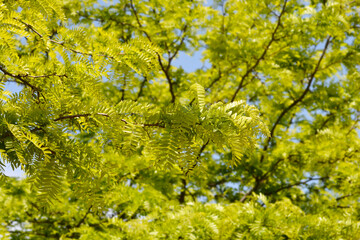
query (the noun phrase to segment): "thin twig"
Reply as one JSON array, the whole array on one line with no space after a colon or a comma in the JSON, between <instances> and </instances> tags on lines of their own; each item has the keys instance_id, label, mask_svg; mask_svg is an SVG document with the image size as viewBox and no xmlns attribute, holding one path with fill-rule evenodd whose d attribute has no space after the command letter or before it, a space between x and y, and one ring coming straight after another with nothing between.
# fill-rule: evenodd
<instances>
[{"instance_id":1,"label":"thin twig","mask_svg":"<svg viewBox=\"0 0 360 240\"><path fill-rule=\"evenodd\" d=\"M54 119L54 121L57 121L67 119L71 119L81 117L85 117L93 115L88 113L86 114L78 114L72 115L62 116L58 118ZM108 117L110 116L104 113L94 113L97 115L106 116L104 117Z\"/></svg>"},{"instance_id":2,"label":"thin twig","mask_svg":"<svg viewBox=\"0 0 360 240\"><path fill-rule=\"evenodd\" d=\"M320 178L313 177L312 179L312 177L308 179L307 180L301 181L291 184L286 185L279 188L273 191L271 191L264 194L266 195L270 195L286 189L292 188L292 187L306 184L311 181L322 180L329 178L327 177L318 177Z\"/></svg>"},{"instance_id":3,"label":"thin twig","mask_svg":"<svg viewBox=\"0 0 360 240\"><path fill-rule=\"evenodd\" d=\"M50 38L46 40L61 46L66 49L72 52L77 54L86 55L92 57L93 57L93 54L91 53L84 52L65 46L65 42L60 42ZM31 25L25 22L20 19L16 18L13 18L23 24L27 27L42 39L44 39L44 36ZM97 55L103 57L107 58L114 59L114 58L105 54L99 54ZM120 53L118 54L122 55L125 53Z\"/></svg>"},{"instance_id":4,"label":"thin twig","mask_svg":"<svg viewBox=\"0 0 360 240\"><path fill-rule=\"evenodd\" d=\"M252 188L247 192L244 195L241 199L240 202L244 202L248 196L258 189L262 183L266 180L279 164L281 162L286 159L282 158L278 160L271 166L271 167L268 171L259 178L256 178L256 182L254 187Z\"/></svg>"},{"instance_id":5,"label":"thin twig","mask_svg":"<svg viewBox=\"0 0 360 240\"><path fill-rule=\"evenodd\" d=\"M143 127L156 127L165 128L165 125L162 123L154 123L150 124L144 123L145 124L134 123L130 123L125 120L126 119L122 119L120 120L126 124L130 124L139 125Z\"/></svg>"},{"instance_id":6,"label":"thin twig","mask_svg":"<svg viewBox=\"0 0 360 240\"><path fill-rule=\"evenodd\" d=\"M352 131L356 128L356 126L360 120L359 116L360 118L360 111L356 113L358 114L357 115L355 120L353 124L350 128L346 134L347 137L351 132Z\"/></svg>"},{"instance_id":7,"label":"thin twig","mask_svg":"<svg viewBox=\"0 0 360 240\"><path fill-rule=\"evenodd\" d=\"M42 75L35 76L31 75L26 75L28 74L24 75L20 75L23 77L36 78L45 78L54 76L57 77L66 77L67 79L67 75L65 74L60 74L52 73L54 74Z\"/></svg>"},{"instance_id":8,"label":"thin twig","mask_svg":"<svg viewBox=\"0 0 360 240\"><path fill-rule=\"evenodd\" d=\"M351 193L346 195L340 196L342 197L337 197L336 200L337 201L350 197L354 196L355 195L360 194L360 192L354 192L356 193Z\"/></svg>"},{"instance_id":9,"label":"thin twig","mask_svg":"<svg viewBox=\"0 0 360 240\"><path fill-rule=\"evenodd\" d=\"M188 26L186 25L188 24L185 24L182 31L182 36L180 42L175 50L174 54L173 55L169 57L169 66L171 62L175 57L176 57L179 51L185 40L186 36L185 34ZM177 39L176 43L178 41Z\"/></svg>"},{"instance_id":10,"label":"thin twig","mask_svg":"<svg viewBox=\"0 0 360 240\"><path fill-rule=\"evenodd\" d=\"M90 212L92 207L92 204L88 209L86 213L83 217L78 223L78 224L75 225L76 228L80 227L81 224L84 223L85 220L87 216Z\"/></svg>"},{"instance_id":11,"label":"thin twig","mask_svg":"<svg viewBox=\"0 0 360 240\"><path fill-rule=\"evenodd\" d=\"M199 160L202 153L205 149L209 142L209 139L200 149L196 159L196 162L189 168L188 169L185 173L185 177L186 175L187 177L190 172L191 171L197 166L198 162L198 160Z\"/></svg>"},{"instance_id":12,"label":"thin twig","mask_svg":"<svg viewBox=\"0 0 360 240\"><path fill-rule=\"evenodd\" d=\"M215 78L213 80L206 89L207 90L208 90L217 82L222 78L222 72L220 67L218 71L218 76Z\"/></svg>"}]
</instances>

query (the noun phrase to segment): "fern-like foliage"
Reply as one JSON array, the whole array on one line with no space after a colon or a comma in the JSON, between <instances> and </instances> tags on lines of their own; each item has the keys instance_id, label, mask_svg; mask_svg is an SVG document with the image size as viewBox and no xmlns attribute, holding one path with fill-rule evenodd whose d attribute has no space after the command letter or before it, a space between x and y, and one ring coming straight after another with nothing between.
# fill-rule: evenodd
<instances>
[{"instance_id":1,"label":"fern-like foliage","mask_svg":"<svg viewBox=\"0 0 360 240\"><path fill-rule=\"evenodd\" d=\"M5 1L0 4L0 50L1 94L1 144L2 162L7 161L13 168L22 167L39 191L41 200L54 199L61 190L61 178L80 179L76 187L81 195L88 181L97 177L91 173L91 169L100 169L101 161L94 161L102 150L102 146L91 148L77 142L77 135L85 132L109 138L105 142L114 141L115 145L130 153L137 149L145 136L144 130L132 122L138 119L130 111L126 111L121 105L112 106L101 93L101 83L104 77L112 78L112 74L108 69L128 66L138 73L146 75L150 70L155 68L160 49L144 39L138 39L123 43L119 42L116 37L99 28L70 27L58 1L33 0L29 1ZM3 82L15 82L23 87L23 91L11 95L3 90ZM140 107L131 107L131 110L139 109L137 116L144 115ZM119 126L124 128L119 135Z\"/></svg>"},{"instance_id":2,"label":"fern-like foliage","mask_svg":"<svg viewBox=\"0 0 360 240\"><path fill-rule=\"evenodd\" d=\"M5 0L0 5L0 238L9 239L277 239L359 239L360 153L359 128L360 90L359 57L359 2L351 0L311 1L241 1L235 0L217 1L207 4L203 1L139 0L98 1ZM13 179L5 176L9 167L22 169L27 176L23 179ZM201 51L203 66L199 68L186 60L190 54L197 60ZM12 94L4 90L16 85Z\"/></svg>"},{"instance_id":3,"label":"fern-like foliage","mask_svg":"<svg viewBox=\"0 0 360 240\"><path fill-rule=\"evenodd\" d=\"M211 143L215 144L218 148L229 147L234 157L230 163L232 165L240 161L244 153L249 150L254 148L258 137L262 134L269 136L269 132L266 126L261 120L259 116L259 111L254 107L248 105L242 101L226 104L220 103L214 104L206 108L205 105L205 92L203 87L198 84L193 84L189 90L195 91L196 101L189 106L180 105L176 105L161 114L162 118L161 121L164 123L163 128L156 130L156 138L149 147L148 152L153 154L154 162L163 164L167 168L174 166L180 167L184 173L189 173L200 161L200 155L207 144Z\"/></svg>"},{"instance_id":4,"label":"fern-like foliage","mask_svg":"<svg viewBox=\"0 0 360 240\"><path fill-rule=\"evenodd\" d=\"M61 7L55 2L40 0L29 1L8 1L1 5L0 26L0 68L2 81L15 82L23 87L22 91L9 97L2 90L1 121L2 140L1 145L2 158L14 167L22 167L40 193L41 200L54 199L61 190L62 181L69 180L76 183L73 187L78 194L95 196L99 189L102 176L99 172L106 160L102 156L106 149L113 148L118 154L128 156L143 156L145 162L150 162L156 167L164 169L176 169L186 175L190 174L195 167L201 165L201 155L207 145L215 144L218 148L229 147L234 156L230 164L234 164L241 159L244 152L254 147L256 140L260 133L267 134L267 129L260 120L258 111L242 102L210 104L205 102L205 89L199 84L192 84L189 89L189 102L183 104L178 102L164 106L121 99L116 102L104 95L104 86L111 81L117 82L123 71L147 77L160 67L165 68L161 49L147 38L135 38L124 43L117 40L116 35L98 27L69 26ZM123 81L121 87L123 92L131 84L134 90L137 83ZM92 186L88 186L92 180Z\"/></svg>"}]
</instances>

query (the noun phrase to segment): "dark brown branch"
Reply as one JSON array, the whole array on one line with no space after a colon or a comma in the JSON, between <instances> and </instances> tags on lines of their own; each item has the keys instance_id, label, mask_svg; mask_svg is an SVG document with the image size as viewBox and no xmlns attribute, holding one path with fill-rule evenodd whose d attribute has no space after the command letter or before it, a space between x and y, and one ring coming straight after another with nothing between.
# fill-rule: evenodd
<instances>
[{"instance_id":1,"label":"dark brown branch","mask_svg":"<svg viewBox=\"0 0 360 240\"><path fill-rule=\"evenodd\" d=\"M353 124L350 128L346 134L347 137L351 132L352 131L356 128L356 126L360 120L359 116L360 118L360 111L356 113L358 114L357 115L355 120Z\"/></svg>"},{"instance_id":2,"label":"dark brown branch","mask_svg":"<svg viewBox=\"0 0 360 240\"><path fill-rule=\"evenodd\" d=\"M136 10L132 0L130 0L130 6L135 16L137 22L140 28L142 28L143 27L141 23ZM145 34L149 41L151 41L151 39L147 32L145 31L141 31Z\"/></svg>"},{"instance_id":3,"label":"dark brown branch","mask_svg":"<svg viewBox=\"0 0 360 240\"><path fill-rule=\"evenodd\" d=\"M35 76L29 75L25 74L27 75L22 75L23 77L36 78L45 78L54 76L59 77L67 77L67 75L65 74L60 74L52 73L54 74L45 75L41 75Z\"/></svg>"},{"instance_id":4,"label":"dark brown branch","mask_svg":"<svg viewBox=\"0 0 360 240\"><path fill-rule=\"evenodd\" d=\"M186 175L187 177L190 172L191 171L197 166L198 162L198 160L199 160L202 153L205 149L209 142L209 139L200 149L196 159L196 162L189 168L188 169L185 173L185 177Z\"/></svg>"},{"instance_id":5,"label":"dark brown branch","mask_svg":"<svg viewBox=\"0 0 360 240\"><path fill-rule=\"evenodd\" d=\"M229 181L229 180L225 178L221 178L223 179L217 181L211 182L210 182L207 184L208 188L212 188L225 183Z\"/></svg>"},{"instance_id":6,"label":"dark brown branch","mask_svg":"<svg viewBox=\"0 0 360 240\"><path fill-rule=\"evenodd\" d=\"M350 206L343 206L339 205L335 207L342 209L350 208Z\"/></svg>"},{"instance_id":7,"label":"dark brown branch","mask_svg":"<svg viewBox=\"0 0 360 240\"><path fill-rule=\"evenodd\" d=\"M136 101L141 97L143 92L143 88L144 88L147 81L147 77L144 77L144 79L141 84L140 87L137 97L135 101Z\"/></svg>"},{"instance_id":8,"label":"dark brown branch","mask_svg":"<svg viewBox=\"0 0 360 240\"><path fill-rule=\"evenodd\" d=\"M286 159L282 158L280 159L274 163L270 169L261 177L261 181L263 181L267 179L270 175L276 168L279 164L281 162L285 160Z\"/></svg>"},{"instance_id":9,"label":"dark brown branch","mask_svg":"<svg viewBox=\"0 0 360 240\"><path fill-rule=\"evenodd\" d=\"M23 24L30 29L42 39L43 39L43 35L39 33L36 29L33 28L33 26L27 23L26 23L20 19L16 18L13 18L13 19L18 21Z\"/></svg>"},{"instance_id":10,"label":"dark brown branch","mask_svg":"<svg viewBox=\"0 0 360 240\"><path fill-rule=\"evenodd\" d=\"M77 115L72 115L64 116L54 119L54 121L58 121L66 119L71 119L81 117L86 117L92 115L90 114L75 114Z\"/></svg>"},{"instance_id":11,"label":"dark brown branch","mask_svg":"<svg viewBox=\"0 0 360 240\"><path fill-rule=\"evenodd\" d=\"M124 74L123 79L123 87L122 85L120 92L121 90L121 100L122 102L125 98L125 94L126 84L126 77Z\"/></svg>"},{"instance_id":12,"label":"dark brown branch","mask_svg":"<svg viewBox=\"0 0 360 240\"><path fill-rule=\"evenodd\" d=\"M61 236L57 233L55 234L43 233L31 231L30 233L24 230L8 230L8 232L13 233L17 235L19 234L23 234L28 237L32 235L46 237L46 239L52 238L59 239L60 237Z\"/></svg>"},{"instance_id":13,"label":"dark brown branch","mask_svg":"<svg viewBox=\"0 0 360 240\"><path fill-rule=\"evenodd\" d=\"M270 174L274 171L279 164L281 162L286 159L282 158L278 160L271 166L271 167L268 171L259 178L256 178L255 184L253 188L252 188L247 192L244 195L240 200L240 202L244 202L248 196L254 192L255 191L257 191L260 186L263 182L269 178Z\"/></svg>"},{"instance_id":14,"label":"dark brown branch","mask_svg":"<svg viewBox=\"0 0 360 240\"><path fill-rule=\"evenodd\" d=\"M318 130L322 130L330 120L334 117L335 117L334 113L330 112L327 116L329 116L327 118L321 125L318 129Z\"/></svg>"},{"instance_id":15,"label":"dark brown branch","mask_svg":"<svg viewBox=\"0 0 360 240\"><path fill-rule=\"evenodd\" d=\"M25 22L20 19L17 18L13 18L23 24L37 35L42 39L44 39L42 34L41 34L31 25ZM63 45L62 46L65 44L63 42L59 42L55 40L51 39L48 40L59 45Z\"/></svg>"},{"instance_id":16,"label":"dark brown branch","mask_svg":"<svg viewBox=\"0 0 360 240\"><path fill-rule=\"evenodd\" d=\"M140 124L136 123L132 123L130 124L139 125L143 127L156 127L165 128L165 125L163 123L159 123L147 124L148 123ZM125 124L129 124L125 119L121 119L121 121L125 123Z\"/></svg>"},{"instance_id":17,"label":"dark brown branch","mask_svg":"<svg viewBox=\"0 0 360 240\"><path fill-rule=\"evenodd\" d=\"M179 44L175 50L174 54L173 55L169 57L169 66L171 62L174 58L175 58L179 51L185 40L186 36L185 34L188 26L187 25L186 23L183 28L182 33L183 36L182 36Z\"/></svg>"},{"instance_id":18,"label":"dark brown branch","mask_svg":"<svg viewBox=\"0 0 360 240\"><path fill-rule=\"evenodd\" d=\"M39 88L29 83L30 82L24 79L25 78L45 78L54 76L59 77L67 77L67 75L63 74L56 74L56 73L45 75L40 75L34 76L36 75L22 74L15 74L8 72L0 63L0 70L6 75L16 79L20 81L21 82L19 82L15 80L14 82L30 87L33 91L39 92ZM6 79L5 77L5 81L10 81Z\"/></svg>"},{"instance_id":19,"label":"dark brown branch","mask_svg":"<svg viewBox=\"0 0 360 240\"><path fill-rule=\"evenodd\" d=\"M31 83L24 79L27 75L15 74L8 72L2 64L0 64L0 69L4 74L16 79L20 81L20 83L31 88L32 90L37 92L38 93L40 92L39 88L31 84Z\"/></svg>"},{"instance_id":20,"label":"dark brown branch","mask_svg":"<svg viewBox=\"0 0 360 240\"><path fill-rule=\"evenodd\" d=\"M172 99L171 102L174 103L176 98L174 92L173 88L173 84L170 76L168 71L169 69L170 63L165 69L165 67L162 61L161 56L157 53L156 53L157 55L159 64L161 68L165 75L169 85L169 89L171 96ZM134 5L132 0L130 0L130 6L135 16L137 22L140 28L142 28L143 27L141 23ZM152 42L152 40L150 36L145 30L140 30L143 32L150 42Z\"/></svg>"},{"instance_id":21,"label":"dark brown branch","mask_svg":"<svg viewBox=\"0 0 360 240\"><path fill-rule=\"evenodd\" d=\"M337 201L350 197L351 197L355 195L360 194L360 192L356 192L352 194L351 193L340 197L336 198L336 202Z\"/></svg>"},{"instance_id":22,"label":"dark brown branch","mask_svg":"<svg viewBox=\"0 0 360 240\"><path fill-rule=\"evenodd\" d=\"M85 117L93 115L91 114L74 114L76 115L72 115L62 116L56 119L53 120L56 121L67 119L71 119L81 117ZM104 113L96 113L96 115L100 115L103 116L108 117L110 116Z\"/></svg>"},{"instance_id":23,"label":"dark brown branch","mask_svg":"<svg viewBox=\"0 0 360 240\"><path fill-rule=\"evenodd\" d=\"M165 128L164 124L160 123L155 123L153 124L141 124L145 127L156 127Z\"/></svg>"},{"instance_id":24,"label":"dark brown branch","mask_svg":"<svg viewBox=\"0 0 360 240\"><path fill-rule=\"evenodd\" d=\"M48 40L53 43L57 44L72 52L77 54L86 55L92 57L93 57L93 55L92 53L88 53L73 49L66 46L65 47L65 42L61 42L54 40L50 38ZM13 18L23 24L37 35L42 39L44 39L43 35L38 32L33 26L17 18ZM108 58L113 59L113 57L102 54L97 55L100 56ZM121 55L125 53L119 53Z\"/></svg>"},{"instance_id":25,"label":"dark brown branch","mask_svg":"<svg viewBox=\"0 0 360 240\"><path fill-rule=\"evenodd\" d=\"M278 159L270 168L267 172L260 177L254 177L255 179L255 183L254 187L253 187L247 192L244 195L241 199L240 202L244 202L249 195L256 191L260 188L261 184L269 178L271 173L276 169L279 164L280 163L286 159L282 158L280 159ZM263 159L263 154L262 157Z\"/></svg>"},{"instance_id":26,"label":"dark brown branch","mask_svg":"<svg viewBox=\"0 0 360 240\"><path fill-rule=\"evenodd\" d=\"M276 39L275 36L281 24L281 19L285 11L287 3L287 0L285 0L283 7L279 16L278 17L277 24L273 32L272 33L271 38L269 42L266 46L262 54L256 61L253 66L251 66L241 78L240 85L239 83L238 87L233 95L231 99L231 101L232 103L235 99L238 93L243 86L243 84L245 80L249 75L259 64L265 57L267 53L267 52L272 44Z\"/></svg>"},{"instance_id":27,"label":"dark brown branch","mask_svg":"<svg viewBox=\"0 0 360 240\"><path fill-rule=\"evenodd\" d=\"M292 187L306 184L311 181L318 180L323 180L329 178L327 177L321 177L319 178L310 178L304 181L300 181L295 183L286 185L279 188L273 191L265 193L265 195L270 195L281 191L287 189L292 188Z\"/></svg>"},{"instance_id":28,"label":"dark brown branch","mask_svg":"<svg viewBox=\"0 0 360 240\"><path fill-rule=\"evenodd\" d=\"M92 204L88 209L84 216L83 217L78 223L78 224L75 225L76 228L80 227L81 224L84 223L85 220L87 216L90 212L92 207Z\"/></svg>"},{"instance_id":29,"label":"dark brown branch","mask_svg":"<svg viewBox=\"0 0 360 240\"><path fill-rule=\"evenodd\" d=\"M279 116L271 129L270 133L270 137L273 137L274 132L277 126L281 120L285 115L287 113L294 107L303 100L306 95L309 91L312 83L315 78L315 76L324 57L329 45L331 41L331 36L329 36L326 41L325 46L320 57L314 70L310 76L309 79L306 89L303 92L300 97L293 101L291 105L284 109Z\"/></svg>"},{"instance_id":30,"label":"dark brown branch","mask_svg":"<svg viewBox=\"0 0 360 240\"><path fill-rule=\"evenodd\" d=\"M127 177L128 176L133 174L133 172L129 171L131 172L126 173L122 175L118 178L118 183L120 183L120 182L125 180ZM142 170L143 171L153 168L151 167L153 166L149 166L138 170L137 171L136 175L132 177L132 179L136 179Z\"/></svg>"},{"instance_id":31,"label":"dark brown branch","mask_svg":"<svg viewBox=\"0 0 360 240\"><path fill-rule=\"evenodd\" d=\"M34 202L28 201L30 205L36 209L37 211L41 212L42 211L40 207L36 204Z\"/></svg>"},{"instance_id":32,"label":"dark brown branch","mask_svg":"<svg viewBox=\"0 0 360 240\"><path fill-rule=\"evenodd\" d=\"M246 192L240 200L241 204L242 203L246 200L248 196L254 192L254 191L260 187L261 181L256 180L254 187L252 188L247 192Z\"/></svg>"},{"instance_id":33,"label":"dark brown branch","mask_svg":"<svg viewBox=\"0 0 360 240\"><path fill-rule=\"evenodd\" d=\"M179 196L179 202L180 204L184 204L185 203L185 199L186 193L187 187L186 189L187 182L185 178L182 178L181 180L182 184L182 188L181 192Z\"/></svg>"},{"instance_id":34,"label":"dark brown branch","mask_svg":"<svg viewBox=\"0 0 360 240\"><path fill-rule=\"evenodd\" d=\"M176 98L174 92L173 88L173 84L170 76L169 73L164 66L164 64L163 64L160 56L158 53L158 60L161 68L165 75L169 85L169 90L172 98L171 102L174 103Z\"/></svg>"},{"instance_id":35,"label":"dark brown branch","mask_svg":"<svg viewBox=\"0 0 360 240\"><path fill-rule=\"evenodd\" d=\"M310 90L311 85L319 68L323 58L324 58L326 52L331 41L331 36L329 36L326 41L325 46L312 74L309 76L308 83L306 88L299 98L298 98L291 103L288 107L283 110L277 119L270 131L270 136L267 140L264 146L263 150L265 151L268 149L270 142L271 137L273 137L275 130L277 126L285 115L287 113L294 107L303 100L306 95ZM264 159L264 154L262 154L261 157L260 161L261 163Z\"/></svg>"},{"instance_id":36,"label":"dark brown branch","mask_svg":"<svg viewBox=\"0 0 360 240\"><path fill-rule=\"evenodd\" d=\"M188 188L186 191L188 194L189 195L192 197L193 202L196 202L196 198L195 193L192 193Z\"/></svg>"},{"instance_id":37,"label":"dark brown branch","mask_svg":"<svg viewBox=\"0 0 360 240\"><path fill-rule=\"evenodd\" d=\"M207 90L208 90L217 82L222 78L222 72L220 68L219 68L218 72L218 76L214 79L213 80L210 84L206 89Z\"/></svg>"}]
</instances>

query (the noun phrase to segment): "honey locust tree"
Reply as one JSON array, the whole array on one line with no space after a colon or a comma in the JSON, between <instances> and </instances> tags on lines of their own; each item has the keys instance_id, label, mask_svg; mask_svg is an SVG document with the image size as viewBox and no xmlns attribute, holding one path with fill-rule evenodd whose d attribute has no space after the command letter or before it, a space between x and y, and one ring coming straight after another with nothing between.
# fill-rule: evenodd
<instances>
[{"instance_id":1,"label":"honey locust tree","mask_svg":"<svg viewBox=\"0 0 360 240\"><path fill-rule=\"evenodd\" d=\"M122 0L99 3L95 1L10 1L2 1L0 19L0 69L2 90L7 82L14 82L23 87L18 94L1 91L1 163L22 168L28 176L22 180L8 178L3 173L0 197L0 236L6 239L297 239L358 239L360 235L360 215L359 128L360 112L359 35L360 21L358 1L343 0L311 1L298 0L252 1L157 1ZM175 63L180 55L201 53L203 65L192 72Z\"/></svg>"}]
</instances>

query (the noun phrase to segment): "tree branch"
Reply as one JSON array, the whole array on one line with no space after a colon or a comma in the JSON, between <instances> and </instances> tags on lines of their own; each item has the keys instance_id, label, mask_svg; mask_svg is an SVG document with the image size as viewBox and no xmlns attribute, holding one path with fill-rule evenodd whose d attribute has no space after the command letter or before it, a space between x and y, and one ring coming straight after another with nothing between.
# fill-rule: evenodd
<instances>
[{"instance_id":1,"label":"tree branch","mask_svg":"<svg viewBox=\"0 0 360 240\"><path fill-rule=\"evenodd\" d=\"M87 113L89 114L78 114L72 115L62 116L58 118L54 119L54 121L58 121L66 119L71 119L81 117L85 117L93 115L91 114ZM104 113L94 113L97 115L106 116L104 117L108 117L110 116Z\"/></svg>"},{"instance_id":2,"label":"tree branch","mask_svg":"<svg viewBox=\"0 0 360 240\"><path fill-rule=\"evenodd\" d=\"M85 113L87 114L76 114L72 115L62 116L58 118L54 119L54 121L58 121L66 119L72 119L80 117L85 117L93 115L89 113ZM164 128L166 127L162 124L164 123L152 123L146 124L148 123L141 124L133 123L131 124L140 125L143 127L157 127ZM97 115L106 116L104 117L109 117L109 115L104 113L94 113ZM126 124L130 124L125 119L121 119L121 121L125 123Z\"/></svg>"},{"instance_id":3,"label":"tree branch","mask_svg":"<svg viewBox=\"0 0 360 240\"><path fill-rule=\"evenodd\" d=\"M239 83L238 87L232 97L230 102L233 102L235 99L238 93L243 86L243 84L245 80L249 75L259 64L265 57L270 47L275 40L275 36L281 24L281 18L285 12L286 7L287 3L288 0L285 0L280 14L278 17L277 24L273 32L272 33L271 38L269 42L266 46L262 54L256 61L253 66L251 66L241 78L240 85Z\"/></svg>"},{"instance_id":4,"label":"tree branch","mask_svg":"<svg viewBox=\"0 0 360 240\"><path fill-rule=\"evenodd\" d=\"M86 55L92 57L93 57L93 54L91 53L84 52L65 46L65 42L61 42L54 40L50 38L46 40L48 40L51 42L61 46L66 49L72 52L77 54ZM31 25L25 22L20 19L17 18L13 18L23 24L27 27L42 39L44 39L43 35L38 31ZM99 56L107 58L114 59L113 57L102 54L98 54L98 56ZM125 53L119 53L121 55Z\"/></svg>"},{"instance_id":5,"label":"tree branch","mask_svg":"<svg viewBox=\"0 0 360 240\"><path fill-rule=\"evenodd\" d=\"M4 74L16 79L20 81L20 83L31 88L34 91L38 93L40 93L40 89L37 87L31 84L31 83L24 79L24 77L43 77L41 76L31 76L19 74L14 74L7 71L4 66L0 62L0 69Z\"/></svg>"},{"instance_id":6,"label":"tree branch","mask_svg":"<svg viewBox=\"0 0 360 240\"><path fill-rule=\"evenodd\" d=\"M315 78L315 76L324 57L329 45L331 40L331 36L329 36L326 41L325 46L320 57L314 70L310 76L309 79L308 83L306 88L299 98L292 102L293 103L283 110L277 119L270 132L270 137L273 137L274 132L276 127L287 112L288 112L299 103L303 100L305 96L309 91L312 83Z\"/></svg>"},{"instance_id":7,"label":"tree branch","mask_svg":"<svg viewBox=\"0 0 360 240\"><path fill-rule=\"evenodd\" d=\"M254 191L258 189L261 183L261 181L256 180L254 187L249 190L249 191L244 194L244 195L240 200L241 203L245 202L245 201L249 195L253 193Z\"/></svg>"},{"instance_id":8,"label":"tree branch","mask_svg":"<svg viewBox=\"0 0 360 240\"><path fill-rule=\"evenodd\" d=\"M221 178L223 179L217 181L211 182L210 181L207 185L209 189L210 189L217 186L225 183L229 181L229 180L225 178Z\"/></svg>"},{"instance_id":9,"label":"tree branch","mask_svg":"<svg viewBox=\"0 0 360 240\"><path fill-rule=\"evenodd\" d=\"M360 192L356 192L352 194L351 193L346 195L340 196L342 197L337 197L336 200L337 201L350 197L354 196L355 195L360 194Z\"/></svg>"},{"instance_id":10,"label":"tree branch","mask_svg":"<svg viewBox=\"0 0 360 240\"><path fill-rule=\"evenodd\" d=\"M86 213L83 217L78 223L78 224L75 225L75 228L81 227L79 226L83 223L84 223L85 220L87 216L90 212L92 207L92 204L88 209Z\"/></svg>"},{"instance_id":11,"label":"tree branch","mask_svg":"<svg viewBox=\"0 0 360 240\"><path fill-rule=\"evenodd\" d=\"M172 98L171 102L174 103L176 98L174 92L173 88L173 84L170 76L167 69L164 66L162 62L161 58L159 54L157 54L158 56L158 60L161 68L165 75L169 85L169 90Z\"/></svg>"},{"instance_id":12,"label":"tree branch","mask_svg":"<svg viewBox=\"0 0 360 240\"><path fill-rule=\"evenodd\" d=\"M147 81L147 77L144 77L144 79L141 83L141 84L137 97L135 101L136 101L141 97L143 92L143 88L144 88Z\"/></svg>"},{"instance_id":13,"label":"tree branch","mask_svg":"<svg viewBox=\"0 0 360 240\"><path fill-rule=\"evenodd\" d=\"M282 159L277 160L271 167L268 171L259 178L256 178L255 185L247 192L244 195L240 200L240 202L244 202L249 195L253 193L252 192L256 191L260 187L261 183L265 181L275 169L279 163L283 161L284 159L285 158L280 158Z\"/></svg>"},{"instance_id":14,"label":"tree branch","mask_svg":"<svg viewBox=\"0 0 360 240\"><path fill-rule=\"evenodd\" d=\"M67 77L67 75L65 74L60 74L52 73L54 74L42 75L35 76L31 75L29 75L25 74L27 75L22 75L23 77L36 78L45 78L54 76L59 77Z\"/></svg>"},{"instance_id":15,"label":"tree branch","mask_svg":"<svg viewBox=\"0 0 360 240\"><path fill-rule=\"evenodd\" d=\"M204 151L210 140L208 140L200 149L196 159L196 162L189 168L188 169L185 173L185 176L188 176L189 172L193 170L196 166L198 164L198 160L199 160L202 153Z\"/></svg>"},{"instance_id":16,"label":"tree branch","mask_svg":"<svg viewBox=\"0 0 360 240\"><path fill-rule=\"evenodd\" d=\"M219 75L215 78L213 80L210 84L206 89L207 90L208 90L217 82L222 78L222 72L219 66L218 74Z\"/></svg>"},{"instance_id":17,"label":"tree branch","mask_svg":"<svg viewBox=\"0 0 360 240\"><path fill-rule=\"evenodd\" d=\"M360 111L358 111L356 115L356 118L353 124L350 128L346 134L347 137L351 132L352 131L356 128L356 126L360 120Z\"/></svg>"},{"instance_id":18,"label":"tree branch","mask_svg":"<svg viewBox=\"0 0 360 240\"><path fill-rule=\"evenodd\" d=\"M143 27L141 23L136 10L132 0L130 0L130 6L135 16L137 22L140 28L142 28ZM151 39L147 32L145 31L141 31L145 34L149 41L151 41Z\"/></svg>"},{"instance_id":19,"label":"tree branch","mask_svg":"<svg viewBox=\"0 0 360 240\"><path fill-rule=\"evenodd\" d=\"M165 128L164 124L163 123L159 123L147 124L146 123L142 124L134 123L130 123L132 124L139 125L143 127L156 127ZM121 119L121 121L125 123L125 124L129 124L125 119Z\"/></svg>"},{"instance_id":20,"label":"tree branch","mask_svg":"<svg viewBox=\"0 0 360 240\"><path fill-rule=\"evenodd\" d=\"M292 187L306 184L311 181L318 180L323 180L329 178L327 177L318 177L320 178L313 177L315 178L310 178L304 181L300 181L295 183L286 185L279 188L273 191L270 191L266 193L263 194L268 195L270 195L281 191L287 189L292 188Z\"/></svg>"},{"instance_id":21,"label":"tree branch","mask_svg":"<svg viewBox=\"0 0 360 240\"><path fill-rule=\"evenodd\" d=\"M171 102L174 103L176 98L174 93L172 80L171 79L169 72L168 72L170 64L165 68L165 67L161 59L161 56L157 53L156 53L157 55L159 64L161 68L164 73L169 85L169 89L171 96L172 99ZM143 28L132 0L130 0L130 6L135 16L137 22L140 28ZM140 29L143 32L150 42L152 42L152 40L149 34L144 30Z\"/></svg>"},{"instance_id":22,"label":"tree branch","mask_svg":"<svg viewBox=\"0 0 360 240\"><path fill-rule=\"evenodd\" d=\"M184 204L185 203L186 189L187 191L186 187L187 183L185 178L183 178L181 179L182 185L182 190L179 196L179 202L180 204Z\"/></svg>"},{"instance_id":23,"label":"tree branch","mask_svg":"<svg viewBox=\"0 0 360 240\"><path fill-rule=\"evenodd\" d=\"M169 66L171 62L174 58L175 58L184 42L186 37L185 33L186 31L188 26L187 25L186 23L183 28L182 33L183 36L182 36L179 44L175 50L174 54L173 55L169 57Z\"/></svg>"},{"instance_id":24,"label":"tree branch","mask_svg":"<svg viewBox=\"0 0 360 240\"><path fill-rule=\"evenodd\" d=\"M266 151L268 148L270 143L270 139L273 137L276 127L280 122L280 121L285 115L287 113L294 107L304 99L305 95L309 92L311 85L320 66L321 62L324 57L329 45L331 41L331 36L328 36L325 46L312 74L309 76L309 80L306 88L299 98L298 98L291 103L288 107L283 110L277 119L270 131L270 136L267 140L264 146L263 150ZM261 157L260 161L261 163L264 159L264 154L262 154Z\"/></svg>"}]
</instances>

